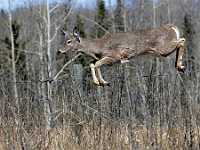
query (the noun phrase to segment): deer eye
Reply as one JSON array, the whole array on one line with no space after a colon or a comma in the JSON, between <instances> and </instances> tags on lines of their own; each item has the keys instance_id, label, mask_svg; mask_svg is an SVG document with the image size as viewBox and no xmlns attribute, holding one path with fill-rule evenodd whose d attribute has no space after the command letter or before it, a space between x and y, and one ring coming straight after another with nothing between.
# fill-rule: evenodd
<instances>
[{"instance_id":1,"label":"deer eye","mask_svg":"<svg viewBox=\"0 0 200 150\"><path fill-rule=\"evenodd\" d=\"M67 44L69 44L73 41L69 40L68 39Z\"/></svg>"}]
</instances>

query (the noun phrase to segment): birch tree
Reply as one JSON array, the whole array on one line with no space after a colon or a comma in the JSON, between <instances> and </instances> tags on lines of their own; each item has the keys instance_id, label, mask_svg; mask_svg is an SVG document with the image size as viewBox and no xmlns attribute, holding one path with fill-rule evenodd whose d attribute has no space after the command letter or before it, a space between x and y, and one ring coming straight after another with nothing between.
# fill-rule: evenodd
<instances>
[{"instance_id":1,"label":"birch tree","mask_svg":"<svg viewBox=\"0 0 200 150\"><path fill-rule=\"evenodd\" d=\"M47 68L48 68L47 72L47 76L50 80L52 78L53 72L52 67L53 67L51 47L51 41L52 43L51 34L51 24L50 11L51 11L49 7L50 7L49 2L49 0L46 0L46 15L47 13L45 24L46 22L47 32L47 59L48 57L47 62ZM53 89L51 82L47 82L47 97L48 103L45 103L44 107L45 107L46 114L47 128L47 129L51 127L51 123L52 119L51 117L52 111L52 87Z\"/></svg>"},{"instance_id":2,"label":"birch tree","mask_svg":"<svg viewBox=\"0 0 200 150\"><path fill-rule=\"evenodd\" d=\"M17 86L17 78L16 63L15 48L14 41L14 37L12 25L12 20L13 22L12 15L12 5L13 1L11 0L8 1L9 6L9 10L8 14L9 18L9 29L10 33L11 47L11 55L12 69L13 91L13 95L15 103L15 105L16 109L14 111L13 109L13 114L15 117L15 122L18 126L19 122L18 117L15 113L17 113L18 116L19 115L20 108L19 104L19 100Z\"/></svg>"},{"instance_id":3,"label":"birch tree","mask_svg":"<svg viewBox=\"0 0 200 150\"><path fill-rule=\"evenodd\" d=\"M50 8L50 1L46 0L44 4L44 6L40 6L40 17L38 24L39 44L39 49L41 65L40 72L42 84L41 87L41 93L44 104L44 113L46 124L46 128L49 129L52 127L52 117L53 111L54 111L52 98L53 94L52 92L53 88L53 84L51 80L52 80L55 71L54 62L54 54L56 53L52 48L52 43L55 39L57 35L57 32L60 26L57 26L55 21L54 24L55 27L53 31L51 20L51 13L52 13L58 8L58 4L52 8Z\"/></svg>"},{"instance_id":4,"label":"birch tree","mask_svg":"<svg viewBox=\"0 0 200 150\"><path fill-rule=\"evenodd\" d=\"M16 81L17 83L16 74L16 70L15 57L15 53L14 38L12 26L12 0L10 0L8 1L9 5L9 14L8 12L9 16L9 29L10 33L11 45L11 50L12 60L11 58L12 62L12 72L13 80L13 84L14 98L17 100L15 101L19 101L16 99L18 99L18 95L17 86Z\"/></svg>"},{"instance_id":5,"label":"birch tree","mask_svg":"<svg viewBox=\"0 0 200 150\"><path fill-rule=\"evenodd\" d=\"M125 24L124 25L125 21L125 14L124 16L125 9L122 8L124 8L123 3L124 5L123 0L117 0L117 6L115 10L115 20L116 28L118 32L120 31L124 32Z\"/></svg>"},{"instance_id":6,"label":"birch tree","mask_svg":"<svg viewBox=\"0 0 200 150\"><path fill-rule=\"evenodd\" d=\"M156 0L153 0L153 27L156 28Z\"/></svg>"},{"instance_id":7,"label":"birch tree","mask_svg":"<svg viewBox=\"0 0 200 150\"><path fill-rule=\"evenodd\" d=\"M112 32L115 33L116 33L116 27L114 19L115 17L114 18L114 13L112 5L112 0L109 0L109 7L111 15L112 28Z\"/></svg>"}]
</instances>

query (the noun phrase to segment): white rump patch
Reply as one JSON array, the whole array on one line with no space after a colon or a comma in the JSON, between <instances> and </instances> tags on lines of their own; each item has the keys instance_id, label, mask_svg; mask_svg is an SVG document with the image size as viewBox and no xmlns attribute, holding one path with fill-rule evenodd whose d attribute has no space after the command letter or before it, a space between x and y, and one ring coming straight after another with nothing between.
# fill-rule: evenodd
<instances>
[{"instance_id":1,"label":"white rump patch","mask_svg":"<svg viewBox=\"0 0 200 150\"><path fill-rule=\"evenodd\" d=\"M121 62L121 64L128 63L130 61L126 59L122 59Z\"/></svg>"},{"instance_id":2,"label":"white rump patch","mask_svg":"<svg viewBox=\"0 0 200 150\"><path fill-rule=\"evenodd\" d=\"M171 28L175 31L177 38L178 41L180 38L180 32L177 27L173 27Z\"/></svg>"}]
</instances>

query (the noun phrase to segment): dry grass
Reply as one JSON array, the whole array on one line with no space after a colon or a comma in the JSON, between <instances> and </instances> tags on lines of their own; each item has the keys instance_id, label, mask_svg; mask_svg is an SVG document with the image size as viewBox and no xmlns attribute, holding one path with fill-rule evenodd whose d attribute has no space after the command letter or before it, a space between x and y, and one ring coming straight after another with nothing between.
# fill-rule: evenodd
<instances>
[{"instance_id":1,"label":"dry grass","mask_svg":"<svg viewBox=\"0 0 200 150\"><path fill-rule=\"evenodd\" d=\"M155 127L148 129L143 126L137 126L133 124L117 123L101 123L101 125L94 122L89 122L91 123L65 127L55 128L48 131L40 128L36 128L28 131L23 130L23 128L18 128L12 125L12 123L8 124L5 126L1 125L0 132L0 150L7 150L14 149L18 150L22 149L35 150L96 150L122 150L139 149L143 150L150 149L160 149L164 150L179 149L199 149L199 135L200 129L196 128L189 132L185 129L179 128L161 128Z\"/></svg>"}]
</instances>

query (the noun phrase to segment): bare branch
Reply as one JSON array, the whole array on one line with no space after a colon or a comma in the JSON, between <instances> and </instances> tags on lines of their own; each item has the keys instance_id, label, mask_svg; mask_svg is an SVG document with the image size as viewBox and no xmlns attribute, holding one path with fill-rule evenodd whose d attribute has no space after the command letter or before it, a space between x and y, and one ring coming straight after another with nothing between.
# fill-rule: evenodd
<instances>
[{"instance_id":1,"label":"bare branch","mask_svg":"<svg viewBox=\"0 0 200 150\"><path fill-rule=\"evenodd\" d=\"M56 38L58 31L59 30L61 26L57 26L56 28L55 26L55 32L51 39L50 38L50 42L51 42Z\"/></svg>"},{"instance_id":2,"label":"bare branch","mask_svg":"<svg viewBox=\"0 0 200 150\"><path fill-rule=\"evenodd\" d=\"M54 76L53 81L56 81L58 77L63 71L66 67L74 61L80 56L83 54L79 53L75 56L64 65L58 73Z\"/></svg>"},{"instance_id":3,"label":"bare branch","mask_svg":"<svg viewBox=\"0 0 200 150\"><path fill-rule=\"evenodd\" d=\"M47 23L48 25L48 21L46 17L44 16L43 15L43 19L46 25Z\"/></svg>"},{"instance_id":4,"label":"bare branch","mask_svg":"<svg viewBox=\"0 0 200 150\"><path fill-rule=\"evenodd\" d=\"M73 8L71 7L68 13L64 18L63 20L65 21L69 16L72 12L73 10Z\"/></svg>"},{"instance_id":5,"label":"bare branch","mask_svg":"<svg viewBox=\"0 0 200 150\"><path fill-rule=\"evenodd\" d=\"M56 6L55 6L51 9L50 9L49 13L51 13L60 6L59 5L58 3Z\"/></svg>"},{"instance_id":6,"label":"bare branch","mask_svg":"<svg viewBox=\"0 0 200 150\"><path fill-rule=\"evenodd\" d=\"M40 56L41 55L37 52L32 52L27 50L23 50L15 49L18 51L23 52L27 54Z\"/></svg>"}]
</instances>

